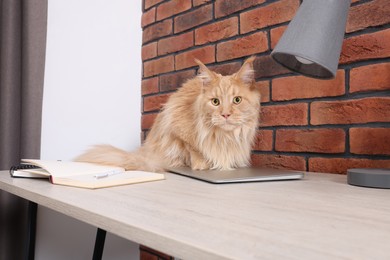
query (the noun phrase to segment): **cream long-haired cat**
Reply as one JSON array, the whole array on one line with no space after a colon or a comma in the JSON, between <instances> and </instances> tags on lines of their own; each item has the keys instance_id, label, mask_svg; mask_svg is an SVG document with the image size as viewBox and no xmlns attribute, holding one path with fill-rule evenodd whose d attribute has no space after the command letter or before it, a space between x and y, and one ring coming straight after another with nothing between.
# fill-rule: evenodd
<instances>
[{"instance_id":1,"label":"cream long-haired cat","mask_svg":"<svg viewBox=\"0 0 390 260\"><path fill-rule=\"evenodd\" d=\"M137 150L133 152L127 152L108 145L99 145L92 148L75 160L123 167L129 170L162 171L167 168L189 166L194 170L211 169L224 170L249 166L251 148L254 141L259 119L260 101L260 92L255 88L253 64L255 57L249 57L237 73L227 76L223 76L209 70L204 64L197 60L199 67L199 75L189 80L171 96L157 117L143 145Z\"/></svg>"}]
</instances>

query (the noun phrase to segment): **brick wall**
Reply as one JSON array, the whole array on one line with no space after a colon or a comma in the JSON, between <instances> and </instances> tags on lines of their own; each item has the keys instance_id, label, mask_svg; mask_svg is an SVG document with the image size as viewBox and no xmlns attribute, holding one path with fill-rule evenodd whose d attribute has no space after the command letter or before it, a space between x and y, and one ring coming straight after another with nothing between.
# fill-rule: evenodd
<instances>
[{"instance_id":1,"label":"brick wall","mask_svg":"<svg viewBox=\"0 0 390 260\"><path fill-rule=\"evenodd\" d=\"M142 21L143 35L142 57L143 63L142 96L143 100L142 133L147 134L161 106L174 91L187 79L196 75L196 67L193 58L198 58L214 70L222 74L229 74L236 71L241 65L244 59L251 55L256 55L255 68L256 83L262 92L261 126L258 130L258 138L252 156L253 164L301 170L338 173L345 173L347 168L356 167L390 167L390 5L388 0L352 1L337 75L335 79L326 81L308 78L291 72L275 63L269 55L281 35L299 7L300 0L214 0L144 0Z\"/></svg>"}]
</instances>

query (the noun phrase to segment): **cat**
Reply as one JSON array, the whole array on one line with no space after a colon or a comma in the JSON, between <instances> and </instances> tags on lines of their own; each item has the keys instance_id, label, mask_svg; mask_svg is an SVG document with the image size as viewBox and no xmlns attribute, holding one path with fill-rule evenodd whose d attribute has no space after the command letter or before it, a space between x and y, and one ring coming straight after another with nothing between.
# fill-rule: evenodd
<instances>
[{"instance_id":1,"label":"cat","mask_svg":"<svg viewBox=\"0 0 390 260\"><path fill-rule=\"evenodd\" d=\"M170 97L158 115L143 145L137 150L133 152L124 151L109 145L96 145L74 160L78 161L125 167L128 170L139 170L159 172L169 168L188 166L195 170L213 169L218 170L230 170L236 168L249 166L251 150L254 141L259 120L260 104L260 91L255 87L253 63L256 57L252 56L246 60L237 72L231 75L223 76L210 70L201 62L195 58L195 62L199 65L198 75L187 81L174 93Z\"/></svg>"}]
</instances>

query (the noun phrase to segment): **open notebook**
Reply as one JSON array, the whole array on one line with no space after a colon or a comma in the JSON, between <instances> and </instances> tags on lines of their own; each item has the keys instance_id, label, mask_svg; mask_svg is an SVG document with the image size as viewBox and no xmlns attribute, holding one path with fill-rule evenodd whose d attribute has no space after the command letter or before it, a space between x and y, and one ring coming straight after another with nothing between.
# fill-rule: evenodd
<instances>
[{"instance_id":1,"label":"open notebook","mask_svg":"<svg viewBox=\"0 0 390 260\"><path fill-rule=\"evenodd\" d=\"M120 167L98 165L89 163L77 162L54 161L46 160L22 159L22 164L15 166L10 169L10 173L12 177L31 178L47 178L54 184L93 189L130 184L153 181L164 179L164 174L141 171L127 171Z\"/></svg>"},{"instance_id":2,"label":"open notebook","mask_svg":"<svg viewBox=\"0 0 390 260\"><path fill-rule=\"evenodd\" d=\"M216 184L248 182L267 181L294 180L301 179L304 177L304 173L299 171L294 171L281 169L261 168L256 167L242 168L231 170L220 171L216 170L204 170L200 171L192 170L186 166L181 168L173 168L169 169L170 172L178 174L192 178Z\"/></svg>"}]
</instances>

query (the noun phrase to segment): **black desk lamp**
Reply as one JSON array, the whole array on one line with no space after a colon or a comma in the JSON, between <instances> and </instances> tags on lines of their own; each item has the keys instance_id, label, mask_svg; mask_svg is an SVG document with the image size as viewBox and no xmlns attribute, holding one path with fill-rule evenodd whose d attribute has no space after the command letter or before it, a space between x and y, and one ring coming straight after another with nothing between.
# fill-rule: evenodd
<instances>
[{"instance_id":1,"label":"black desk lamp","mask_svg":"<svg viewBox=\"0 0 390 260\"><path fill-rule=\"evenodd\" d=\"M321 79L331 79L335 77L340 56L342 44L344 37L348 11L350 6L351 0L304 0L296 14L271 54L271 57L277 62L288 69L306 76ZM348 184L368 187L385 188L390 188L390 169L349 169L347 172Z\"/></svg>"}]
</instances>

